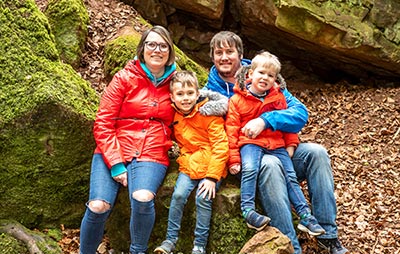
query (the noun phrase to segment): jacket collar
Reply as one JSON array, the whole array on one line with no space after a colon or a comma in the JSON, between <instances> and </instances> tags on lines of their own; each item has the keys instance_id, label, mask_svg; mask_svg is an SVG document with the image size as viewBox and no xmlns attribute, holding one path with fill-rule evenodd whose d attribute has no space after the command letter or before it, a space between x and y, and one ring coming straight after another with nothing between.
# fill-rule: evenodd
<instances>
[{"instance_id":1,"label":"jacket collar","mask_svg":"<svg viewBox=\"0 0 400 254\"><path fill-rule=\"evenodd\" d=\"M171 65L169 65L165 66L165 70L163 76L156 78L147 67L145 64L145 63L140 62L136 56L135 59L135 60L139 61L141 67L144 71L146 75L152 82L155 86L157 86L161 83L168 77L176 70L176 64L174 63Z\"/></svg>"},{"instance_id":2,"label":"jacket collar","mask_svg":"<svg viewBox=\"0 0 400 254\"><path fill-rule=\"evenodd\" d=\"M211 68L208 78L208 81L206 85L206 88L213 91L218 92L223 95L229 98L233 96L234 92L233 90L234 84L229 82L224 81L219 75L215 66L214 64ZM241 65L244 66L251 64L251 60L247 59L242 59L241 61Z\"/></svg>"}]
</instances>

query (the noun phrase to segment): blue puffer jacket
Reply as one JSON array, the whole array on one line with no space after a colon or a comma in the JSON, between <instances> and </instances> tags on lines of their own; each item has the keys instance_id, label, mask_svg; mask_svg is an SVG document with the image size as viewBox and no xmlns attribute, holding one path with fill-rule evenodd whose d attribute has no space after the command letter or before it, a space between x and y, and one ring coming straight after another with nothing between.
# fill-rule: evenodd
<instances>
[{"instance_id":1,"label":"blue puffer jacket","mask_svg":"<svg viewBox=\"0 0 400 254\"><path fill-rule=\"evenodd\" d=\"M265 121L266 128L270 128L275 131L275 130L279 130L284 132L295 133L299 132L306 124L308 119L308 115L307 108L284 87L283 93L285 97L287 104L288 108L284 110L277 110L263 113L260 117ZM229 98L233 96L234 92L233 91L234 84L224 81L218 74L216 67L212 66L208 77L208 81L204 88L210 90L218 92ZM251 60L245 59L241 60L242 65L247 65L251 64Z\"/></svg>"}]
</instances>

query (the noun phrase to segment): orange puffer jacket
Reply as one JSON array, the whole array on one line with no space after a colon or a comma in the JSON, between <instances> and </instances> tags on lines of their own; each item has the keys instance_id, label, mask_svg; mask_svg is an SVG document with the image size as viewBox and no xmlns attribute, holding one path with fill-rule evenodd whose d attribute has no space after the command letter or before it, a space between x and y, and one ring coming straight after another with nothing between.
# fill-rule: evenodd
<instances>
[{"instance_id":1,"label":"orange puffer jacket","mask_svg":"<svg viewBox=\"0 0 400 254\"><path fill-rule=\"evenodd\" d=\"M156 87L148 77L147 77L138 60L132 60L127 64L125 68L116 74L104 92L96 117L94 125L94 135L97 146L95 153L102 153L106 163L110 167L118 163L131 161L134 157L139 161L148 161L160 163L167 166L169 165L168 150L172 147L171 135L172 131L169 127L172 122L174 114L174 110L171 106L169 91L169 85L173 72Z\"/></svg>"},{"instance_id":2,"label":"orange puffer jacket","mask_svg":"<svg viewBox=\"0 0 400 254\"><path fill-rule=\"evenodd\" d=\"M228 139L224 127L224 118L216 116L207 116L201 115L198 111L199 107L203 105L208 99L198 103L190 114L185 116L177 110L174 119L174 135L180 149L180 155L177 160L179 164L179 170L188 175L192 179L212 178L218 181L227 176L227 171L226 164L228 160Z\"/></svg>"},{"instance_id":3,"label":"orange puffer jacket","mask_svg":"<svg viewBox=\"0 0 400 254\"><path fill-rule=\"evenodd\" d=\"M245 88L242 90L235 84L234 90L235 94L229 99L228 113L226 119L225 126L229 141L230 155L229 162L229 166L241 163L240 154L240 147L246 144L255 144L271 150L284 147L291 146L297 147L299 143L298 135L294 133L287 133L280 131L274 131L271 129L264 129L255 139L248 138L241 132L241 128L245 126L247 122L260 116L262 113L274 110L278 110L287 108L287 106L284 95L278 87L271 88L269 94L265 97L263 102L259 99L255 97Z\"/></svg>"}]
</instances>

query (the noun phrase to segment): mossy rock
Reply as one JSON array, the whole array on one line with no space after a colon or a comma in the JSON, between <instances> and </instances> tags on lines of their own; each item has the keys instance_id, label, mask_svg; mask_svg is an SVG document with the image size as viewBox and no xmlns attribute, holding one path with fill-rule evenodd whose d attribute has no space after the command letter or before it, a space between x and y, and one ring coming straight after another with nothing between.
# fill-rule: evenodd
<instances>
[{"instance_id":1,"label":"mossy rock","mask_svg":"<svg viewBox=\"0 0 400 254\"><path fill-rule=\"evenodd\" d=\"M80 60L81 58L88 32L89 16L83 1L81 0L49 0L45 13L49 21L52 33L55 38L56 46L61 58L65 63L69 64L75 68L79 67Z\"/></svg>"},{"instance_id":2,"label":"mossy rock","mask_svg":"<svg viewBox=\"0 0 400 254\"><path fill-rule=\"evenodd\" d=\"M29 252L25 244L22 242L7 234L3 233L1 233L0 236L0 253L15 254L29 254Z\"/></svg>"},{"instance_id":3,"label":"mossy rock","mask_svg":"<svg viewBox=\"0 0 400 254\"><path fill-rule=\"evenodd\" d=\"M116 38L107 42L105 46L104 67L104 71L106 78L110 81L113 76L126 65L129 60L132 60L136 53L137 47L142 35L132 29L128 34L119 36Z\"/></svg>"},{"instance_id":4,"label":"mossy rock","mask_svg":"<svg viewBox=\"0 0 400 254\"><path fill-rule=\"evenodd\" d=\"M0 1L0 66L1 70L0 83L0 158L2 162L0 168L0 211L2 218L12 218L30 228L64 225L78 227L84 211L84 203L87 198L91 157L95 146L92 131L92 126L98 105L99 98L94 89L75 72L70 65L63 64L59 59L47 18L38 9L33 0L20 1L16 0Z\"/></svg>"}]
</instances>

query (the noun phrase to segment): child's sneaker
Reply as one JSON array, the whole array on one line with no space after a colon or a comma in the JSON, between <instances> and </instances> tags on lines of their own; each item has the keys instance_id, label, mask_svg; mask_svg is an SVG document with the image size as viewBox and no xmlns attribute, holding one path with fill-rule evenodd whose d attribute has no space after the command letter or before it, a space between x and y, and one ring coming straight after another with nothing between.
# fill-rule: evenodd
<instances>
[{"instance_id":1,"label":"child's sneaker","mask_svg":"<svg viewBox=\"0 0 400 254\"><path fill-rule=\"evenodd\" d=\"M308 214L301 219L298 225L298 229L304 232L308 233L313 236L318 236L324 234L325 234L325 230L318 224L318 222L315 217L310 214Z\"/></svg>"},{"instance_id":2,"label":"child's sneaker","mask_svg":"<svg viewBox=\"0 0 400 254\"><path fill-rule=\"evenodd\" d=\"M192 250L192 254L206 254L206 251L204 247L196 246L196 244Z\"/></svg>"},{"instance_id":3,"label":"child's sneaker","mask_svg":"<svg viewBox=\"0 0 400 254\"><path fill-rule=\"evenodd\" d=\"M175 245L172 241L168 240L164 240L161 245L157 247L154 251L154 253L159 254L173 254L173 252L175 249Z\"/></svg>"},{"instance_id":4,"label":"child's sneaker","mask_svg":"<svg viewBox=\"0 0 400 254\"><path fill-rule=\"evenodd\" d=\"M344 247L341 245L340 241L336 238L332 239L319 239L317 240L318 244L318 246L328 251L329 251L330 254L343 254L348 252L348 250Z\"/></svg>"},{"instance_id":5,"label":"child's sneaker","mask_svg":"<svg viewBox=\"0 0 400 254\"><path fill-rule=\"evenodd\" d=\"M249 210L251 211L246 211L244 214L245 220L249 228L256 229L257 231L261 231L263 229L267 226L271 219L268 217L260 214L253 210Z\"/></svg>"}]
</instances>

